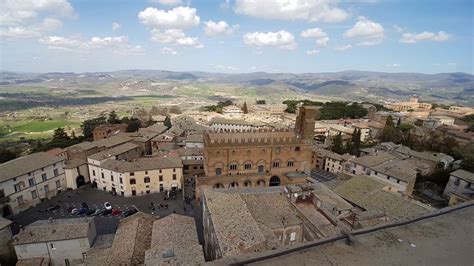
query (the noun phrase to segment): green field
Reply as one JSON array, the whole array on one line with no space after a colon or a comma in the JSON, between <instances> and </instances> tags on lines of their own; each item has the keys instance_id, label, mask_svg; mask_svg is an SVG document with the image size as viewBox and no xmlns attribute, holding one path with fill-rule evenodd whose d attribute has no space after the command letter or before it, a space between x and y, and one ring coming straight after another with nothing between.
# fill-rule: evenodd
<instances>
[{"instance_id":1,"label":"green field","mask_svg":"<svg viewBox=\"0 0 474 266\"><path fill-rule=\"evenodd\" d=\"M39 121L34 120L30 121L27 121L23 122L23 124L12 127L11 130L13 132L39 132L50 131L55 129L59 127L65 127L70 126L68 127L74 128L78 127L80 124L76 122L74 122L63 120L57 120Z\"/></svg>"}]
</instances>

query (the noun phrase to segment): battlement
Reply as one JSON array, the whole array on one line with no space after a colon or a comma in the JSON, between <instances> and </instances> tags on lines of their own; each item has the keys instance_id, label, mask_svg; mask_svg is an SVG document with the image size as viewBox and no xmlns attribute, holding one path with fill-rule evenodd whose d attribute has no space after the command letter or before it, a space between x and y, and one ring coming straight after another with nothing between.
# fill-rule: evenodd
<instances>
[{"instance_id":1,"label":"battlement","mask_svg":"<svg viewBox=\"0 0 474 266\"><path fill-rule=\"evenodd\" d=\"M302 137L295 133L294 129L290 128L285 128L283 129L256 129L245 131L235 131L225 132L221 130L219 131L214 130L205 132L204 141L206 146L220 146L224 144L226 145L257 144L266 144L264 145L273 144L282 144L303 143Z\"/></svg>"}]
</instances>

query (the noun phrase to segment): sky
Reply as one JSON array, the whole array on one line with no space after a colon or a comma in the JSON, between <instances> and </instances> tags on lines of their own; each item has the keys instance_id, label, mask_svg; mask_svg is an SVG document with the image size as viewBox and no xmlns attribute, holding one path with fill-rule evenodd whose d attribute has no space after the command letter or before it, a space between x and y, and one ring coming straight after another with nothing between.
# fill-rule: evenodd
<instances>
[{"instance_id":1,"label":"sky","mask_svg":"<svg viewBox=\"0 0 474 266\"><path fill-rule=\"evenodd\" d=\"M264 71L269 72L313 73L350 70L429 73L458 72L473 73L473 40L474 28L472 0L348 0L342 1L324 0L41 0L0 0L0 70L24 72L92 72L131 69L147 69L181 71L199 71L237 73Z\"/></svg>"}]
</instances>

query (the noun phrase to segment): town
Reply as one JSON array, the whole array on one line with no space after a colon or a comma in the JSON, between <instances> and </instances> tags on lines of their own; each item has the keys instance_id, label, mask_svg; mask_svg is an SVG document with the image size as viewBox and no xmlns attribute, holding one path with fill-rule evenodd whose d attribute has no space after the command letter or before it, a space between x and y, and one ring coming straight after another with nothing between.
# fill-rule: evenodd
<instances>
[{"instance_id":1,"label":"town","mask_svg":"<svg viewBox=\"0 0 474 266\"><path fill-rule=\"evenodd\" d=\"M4 262L22 265L174 265L270 264L284 256L285 263L321 260L319 250L325 250L325 263L348 263L355 256L364 264L374 263L365 253L397 252L401 249L417 248L421 253L430 252L429 242L434 241L443 248L470 237L462 234L471 230L473 213L474 172L474 135L472 120L474 108L453 106L446 109L422 101L416 94L406 100L382 105L356 102L325 104L308 101L288 101L284 104L268 104L264 101L220 103L203 111L186 111L180 114L152 115L135 115L124 120L112 111L105 118L83 121L83 138L78 143L61 128L56 129L50 145L39 151L0 164L1 257ZM472 256L469 243L465 243L464 250L458 250L459 259L467 264ZM426 262L456 256L448 248L445 253L426 258ZM340 258L335 252L342 246L347 254ZM328 119L340 110L345 114L336 119ZM394 262L388 258L378 258L377 263ZM408 255L408 263L416 261L416 255Z\"/></svg>"}]
</instances>

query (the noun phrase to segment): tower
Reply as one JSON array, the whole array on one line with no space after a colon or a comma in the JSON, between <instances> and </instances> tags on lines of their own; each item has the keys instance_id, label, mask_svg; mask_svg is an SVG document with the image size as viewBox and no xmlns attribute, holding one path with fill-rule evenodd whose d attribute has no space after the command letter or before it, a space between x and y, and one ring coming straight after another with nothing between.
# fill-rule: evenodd
<instances>
[{"instance_id":1,"label":"tower","mask_svg":"<svg viewBox=\"0 0 474 266\"><path fill-rule=\"evenodd\" d=\"M313 139L314 136L315 120L316 115L319 109L319 107L313 106L301 106L299 109L299 113L296 119L295 129L296 133L304 139Z\"/></svg>"}]
</instances>

